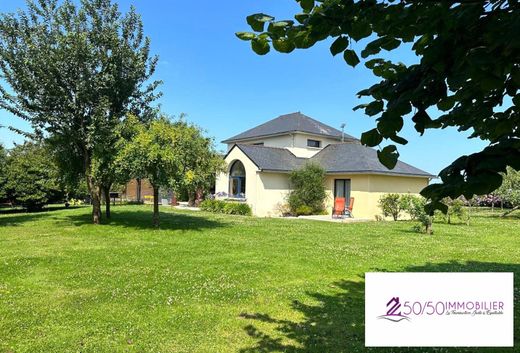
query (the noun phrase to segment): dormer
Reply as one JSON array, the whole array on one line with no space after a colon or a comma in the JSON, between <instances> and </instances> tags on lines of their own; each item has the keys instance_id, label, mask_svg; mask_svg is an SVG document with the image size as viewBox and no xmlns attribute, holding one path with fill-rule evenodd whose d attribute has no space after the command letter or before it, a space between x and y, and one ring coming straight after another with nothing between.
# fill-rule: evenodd
<instances>
[{"instance_id":1,"label":"dormer","mask_svg":"<svg viewBox=\"0 0 520 353\"><path fill-rule=\"evenodd\" d=\"M358 142L357 139L334 128L311 118L299 112L280 116L267 122L223 141L221 142L228 144L228 150L236 144L249 145L262 145L268 147L288 148L295 156L303 158L310 158L328 145L341 142L342 140L346 142Z\"/></svg>"}]
</instances>

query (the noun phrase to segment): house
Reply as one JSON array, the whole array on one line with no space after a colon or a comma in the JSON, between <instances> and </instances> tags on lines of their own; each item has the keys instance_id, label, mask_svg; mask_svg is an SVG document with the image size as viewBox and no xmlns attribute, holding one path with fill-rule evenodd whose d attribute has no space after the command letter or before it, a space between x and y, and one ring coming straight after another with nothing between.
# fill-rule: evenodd
<instances>
[{"instance_id":1,"label":"house","mask_svg":"<svg viewBox=\"0 0 520 353\"><path fill-rule=\"evenodd\" d=\"M428 184L433 175L400 161L393 170L389 170L379 162L376 150L363 146L358 139L298 112L281 116L230 138L222 142L228 145L228 151L225 157L227 171L219 175L216 182L216 197L248 202L255 215L263 217L279 216L281 207L286 201L286 197L290 190L289 173L310 161L321 165L326 171L325 185L328 195L326 202L327 209L331 212L335 197L355 198L354 217L372 219L381 213L378 206L380 196L387 193L406 193L417 194Z\"/></svg>"}]
</instances>

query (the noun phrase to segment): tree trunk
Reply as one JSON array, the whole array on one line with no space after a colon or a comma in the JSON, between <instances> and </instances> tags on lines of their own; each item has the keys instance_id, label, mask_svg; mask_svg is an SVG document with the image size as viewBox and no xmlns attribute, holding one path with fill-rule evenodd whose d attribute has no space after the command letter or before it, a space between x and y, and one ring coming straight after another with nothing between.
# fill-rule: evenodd
<instances>
[{"instance_id":1,"label":"tree trunk","mask_svg":"<svg viewBox=\"0 0 520 353\"><path fill-rule=\"evenodd\" d=\"M425 232L426 230L426 234L431 236L433 234L432 223L432 217L430 216L428 216L428 220L427 222Z\"/></svg>"},{"instance_id":2,"label":"tree trunk","mask_svg":"<svg viewBox=\"0 0 520 353\"><path fill-rule=\"evenodd\" d=\"M138 178L136 180L136 199L137 203L141 203L141 180L142 179Z\"/></svg>"},{"instance_id":3,"label":"tree trunk","mask_svg":"<svg viewBox=\"0 0 520 353\"><path fill-rule=\"evenodd\" d=\"M100 224L101 218L101 191L99 186L95 184L91 177L87 175L87 184L89 192L91 197L92 209L92 220L94 224Z\"/></svg>"},{"instance_id":4,"label":"tree trunk","mask_svg":"<svg viewBox=\"0 0 520 353\"><path fill-rule=\"evenodd\" d=\"M188 191L188 206L190 207L194 207L195 205L196 196L194 191Z\"/></svg>"},{"instance_id":5,"label":"tree trunk","mask_svg":"<svg viewBox=\"0 0 520 353\"><path fill-rule=\"evenodd\" d=\"M159 187L158 187L154 185L153 188L153 224L155 227L159 227L160 222L159 217Z\"/></svg>"},{"instance_id":6,"label":"tree trunk","mask_svg":"<svg viewBox=\"0 0 520 353\"><path fill-rule=\"evenodd\" d=\"M516 206L504 213L501 217L505 217L511 213L519 209L520 209L520 205L518 206Z\"/></svg>"},{"instance_id":7,"label":"tree trunk","mask_svg":"<svg viewBox=\"0 0 520 353\"><path fill-rule=\"evenodd\" d=\"M106 217L108 220L111 216L111 208L110 191L111 185L109 185L104 187L103 186L103 190L105 199L105 209Z\"/></svg>"},{"instance_id":8,"label":"tree trunk","mask_svg":"<svg viewBox=\"0 0 520 353\"><path fill-rule=\"evenodd\" d=\"M84 167L86 178L87 188L91 197L92 209L92 220L94 224L100 224L101 220L101 190L99 186L94 181L91 175L91 160L89 152L86 148L84 151Z\"/></svg>"},{"instance_id":9,"label":"tree trunk","mask_svg":"<svg viewBox=\"0 0 520 353\"><path fill-rule=\"evenodd\" d=\"M199 207L201 202L203 201L204 195L204 190L200 188L198 188L196 192L195 201L195 206L198 207Z\"/></svg>"}]
</instances>

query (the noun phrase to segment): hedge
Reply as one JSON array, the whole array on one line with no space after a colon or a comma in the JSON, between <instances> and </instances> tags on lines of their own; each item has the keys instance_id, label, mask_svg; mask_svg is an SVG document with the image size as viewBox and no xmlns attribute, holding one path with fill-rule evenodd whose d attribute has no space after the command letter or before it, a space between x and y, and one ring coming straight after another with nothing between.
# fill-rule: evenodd
<instances>
[{"instance_id":1,"label":"hedge","mask_svg":"<svg viewBox=\"0 0 520 353\"><path fill-rule=\"evenodd\" d=\"M245 203L224 201L222 200L204 200L200 205L200 209L204 211L216 213L220 213L234 215L243 215L250 216L252 215L252 211L249 205Z\"/></svg>"}]
</instances>

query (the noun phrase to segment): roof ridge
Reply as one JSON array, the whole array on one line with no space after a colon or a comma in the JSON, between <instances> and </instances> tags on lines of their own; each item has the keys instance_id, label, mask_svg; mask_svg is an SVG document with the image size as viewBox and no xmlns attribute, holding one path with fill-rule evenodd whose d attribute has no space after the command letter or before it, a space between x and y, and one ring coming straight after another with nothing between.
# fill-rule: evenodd
<instances>
[{"instance_id":1,"label":"roof ridge","mask_svg":"<svg viewBox=\"0 0 520 353\"><path fill-rule=\"evenodd\" d=\"M264 148L275 149L286 150L290 152L287 148L282 147L266 146L262 145L246 144L235 143L235 145L242 146L257 148Z\"/></svg>"},{"instance_id":2,"label":"roof ridge","mask_svg":"<svg viewBox=\"0 0 520 353\"><path fill-rule=\"evenodd\" d=\"M318 152L308 159L311 160L320 154L324 151L330 147L328 146L337 145L335 144L329 144L327 145Z\"/></svg>"}]
</instances>

